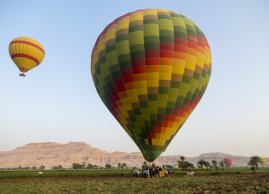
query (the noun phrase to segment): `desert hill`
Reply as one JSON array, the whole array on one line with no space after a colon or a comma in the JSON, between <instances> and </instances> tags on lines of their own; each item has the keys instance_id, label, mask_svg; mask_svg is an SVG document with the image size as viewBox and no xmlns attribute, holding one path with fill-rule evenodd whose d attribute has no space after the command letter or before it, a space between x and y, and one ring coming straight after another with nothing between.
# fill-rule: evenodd
<instances>
[{"instance_id":1,"label":"desert hill","mask_svg":"<svg viewBox=\"0 0 269 194\"><path fill-rule=\"evenodd\" d=\"M66 168L71 167L73 163L86 164L95 164L99 166L105 166L106 164L110 164L113 166L117 166L118 163L125 163L129 166L136 166L140 167L144 160L144 159L141 153L134 153L114 152L110 153L91 146L83 142L72 142L64 144L57 143L51 142L46 142L44 143L31 143L21 147L15 149L10 151L0 152L0 168L12 168L20 166L28 166L30 167L44 165L48 169L55 166L61 165ZM233 158L235 166L246 166L249 159L249 157L241 156L234 156L229 154L219 153L205 153L195 157L188 157L187 160L192 163L196 164L198 160L203 159L211 162L213 159L219 161L223 160L224 157L229 157ZM161 156L154 162L159 165L165 164L169 164L171 165L176 164L179 159L179 155L172 155L168 156ZM264 166L269 166L268 161Z\"/></svg>"}]
</instances>

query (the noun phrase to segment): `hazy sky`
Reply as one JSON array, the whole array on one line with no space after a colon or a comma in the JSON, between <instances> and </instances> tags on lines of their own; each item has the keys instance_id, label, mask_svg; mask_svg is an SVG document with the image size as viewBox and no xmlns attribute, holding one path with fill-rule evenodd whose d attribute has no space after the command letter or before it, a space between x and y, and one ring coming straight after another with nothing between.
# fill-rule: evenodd
<instances>
[{"instance_id":1,"label":"hazy sky","mask_svg":"<svg viewBox=\"0 0 269 194\"><path fill-rule=\"evenodd\" d=\"M210 44L213 60L211 79L202 100L168 147L164 155L177 154L192 156L207 152L223 152L233 154L250 156L252 155L269 156L269 10L269 1L238 1L192 1L188 0L184 1L116 0L79 1L51 0L34 0L30 1L0 0L0 110L0 151L12 150L16 147L32 142L51 142L66 143L70 141L82 141L109 152L116 151L135 152L140 151L103 104L94 87L90 72L90 57L94 42L105 27L116 18L128 12L145 8L162 8L179 12L194 21L204 32ZM28 73L25 78L18 76L19 71L10 58L8 51L9 42L14 38L22 35L32 37L42 43L46 51L46 55L42 64Z\"/></svg>"}]
</instances>

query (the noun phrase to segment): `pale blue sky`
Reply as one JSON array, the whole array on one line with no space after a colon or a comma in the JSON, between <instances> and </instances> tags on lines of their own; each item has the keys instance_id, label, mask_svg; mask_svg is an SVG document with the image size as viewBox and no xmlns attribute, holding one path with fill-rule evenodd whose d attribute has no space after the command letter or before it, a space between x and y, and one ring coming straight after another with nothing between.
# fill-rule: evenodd
<instances>
[{"instance_id":1,"label":"pale blue sky","mask_svg":"<svg viewBox=\"0 0 269 194\"><path fill-rule=\"evenodd\" d=\"M179 12L194 21L204 32L210 44L213 58L213 68L210 82L203 98L200 103L168 147L164 155L175 154L194 156L201 153L218 151L233 154L250 156L255 154L269 157L269 46L269 2L265 0L254 1L186 1L160 1L102 0L94 1L34 0L30 1L0 0L0 110L0 151L10 150L31 142L52 142L66 143L70 141L83 141L101 149L111 152L116 151L134 152L140 151L102 103L94 87L90 73L90 56L94 42L103 29L116 18L128 12L145 8L162 8ZM42 64L28 73L25 78L18 76L19 71L10 58L8 51L9 42L14 38L22 35L33 37L42 43L46 51L46 55Z\"/></svg>"}]
</instances>

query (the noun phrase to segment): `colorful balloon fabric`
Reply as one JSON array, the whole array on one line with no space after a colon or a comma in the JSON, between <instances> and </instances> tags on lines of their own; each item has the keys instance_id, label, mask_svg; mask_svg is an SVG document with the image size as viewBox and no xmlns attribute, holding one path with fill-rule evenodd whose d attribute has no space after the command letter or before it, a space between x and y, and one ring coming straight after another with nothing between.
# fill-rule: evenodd
<instances>
[{"instance_id":1,"label":"colorful balloon fabric","mask_svg":"<svg viewBox=\"0 0 269 194\"><path fill-rule=\"evenodd\" d=\"M260 157L260 162L262 165L267 162L267 158L265 157Z\"/></svg>"},{"instance_id":2,"label":"colorful balloon fabric","mask_svg":"<svg viewBox=\"0 0 269 194\"><path fill-rule=\"evenodd\" d=\"M211 54L209 45L203 32L190 20L184 16L174 12L162 9L146 9L129 13L120 17L108 25L99 36L92 51L91 64L91 71L93 80L98 93L106 106L140 149L144 157L148 161L154 161L166 148L189 116L200 100L207 86L211 72Z\"/></svg>"},{"instance_id":3,"label":"colorful balloon fabric","mask_svg":"<svg viewBox=\"0 0 269 194\"><path fill-rule=\"evenodd\" d=\"M27 37L18 37L11 41L10 45L9 46L9 52L11 57L13 61L17 66L21 72L26 72L37 66L43 61L45 54L45 52L43 46L37 41L31 38Z\"/></svg>"},{"instance_id":4,"label":"colorful balloon fabric","mask_svg":"<svg viewBox=\"0 0 269 194\"><path fill-rule=\"evenodd\" d=\"M231 167L233 164L233 159L231 158L224 158L224 160L223 160L226 167Z\"/></svg>"}]
</instances>

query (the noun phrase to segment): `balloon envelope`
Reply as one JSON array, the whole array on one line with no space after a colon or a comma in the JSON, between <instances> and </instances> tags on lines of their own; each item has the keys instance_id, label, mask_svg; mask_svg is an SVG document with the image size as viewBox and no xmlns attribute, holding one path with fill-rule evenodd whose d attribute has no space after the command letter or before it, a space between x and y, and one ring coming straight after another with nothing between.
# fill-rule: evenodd
<instances>
[{"instance_id":1,"label":"balloon envelope","mask_svg":"<svg viewBox=\"0 0 269 194\"><path fill-rule=\"evenodd\" d=\"M128 13L118 18L108 25L99 36L93 48L91 60L91 71L93 80L98 93L103 102L128 134L140 149L144 157L148 161L153 161L163 152L199 102L207 86L210 77L211 69L211 57L210 48L206 39L202 31L189 19L175 12L162 9L146 9Z\"/></svg>"},{"instance_id":2,"label":"balloon envelope","mask_svg":"<svg viewBox=\"0 0 269 194\"><path fill-rule=\"evenodd\" d=\"M224 160L223 160L226 167L231 167L233 164L233 159L231 158L224 158Z\"/></svg>"},{"instance_id":3,"label":"balloon envelope","mask_svg":"<svg viewBox=\"0 0 269 194\"><path fill-rule=\"evenodd\" d=\"M10 56L14 62L21 72L26 72L37 66L43 61L45 54L45 52L43 46L37 41L31 38L27 37L18 37L11 41L11 42L9 46L9 52Z\"/></svg>"},{"instance_id":4,"label":"balloon envelope","mask_svg":"<svg viewBox=\"0 0 269 194\"><path fill-rule=\"evenodd\" d=\"M267 158L265 157L260 157L260 161L262 165L263 164L267 162Z\"/></svg>"}]
</instances>

